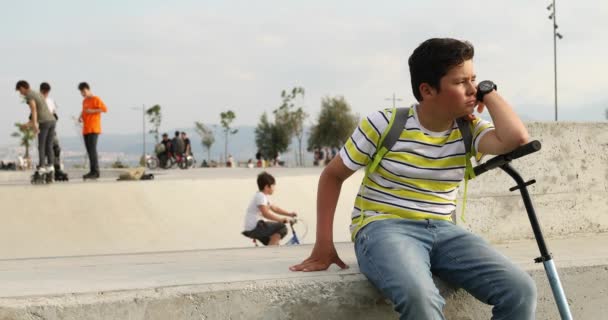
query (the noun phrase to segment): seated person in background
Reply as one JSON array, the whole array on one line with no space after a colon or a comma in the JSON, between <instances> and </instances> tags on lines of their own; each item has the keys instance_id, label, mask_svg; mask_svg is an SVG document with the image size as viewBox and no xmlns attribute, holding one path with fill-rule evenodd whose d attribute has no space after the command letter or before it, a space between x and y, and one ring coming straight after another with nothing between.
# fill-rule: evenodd
<instances>
[{"instance_id":1,"label":"seated person in background","mask_svg":"<svg viewBox=\"0 0 608 320\"><path fill-rule=\"evenodd\" d=\"M156 151L159 162L161 168L166 168L168 159L169 159L171 147L172 147L171 142L168 137L168 133L163 133L162 136L162 141L156 146L155 151Z\"/></svg>"},{"instance_id":2,"label":"seated person in background","mask_svg":"<svg viewBox=\"0 0 608 320\"><path fill-rule=\"evenodd\" d=\"M285 224L291 220L285 217L295 218L298 215L294 212L288 212L270 203L268 196L273 195L275 184L275 177L263 171L257 178L258 192L256 192L246 212L244 230L242 234L250 238L261 241L265 245L279 245L279 241L287 234L287 228Z\"/></svg>"},{"instance_id":3,"label":"seated person in background","mask_svg":"<svg viewBox=\"0 0 608 320\"><path fill-rule=\"evenodd\" d=\"M184 141L181 136L179 131L176 131L175 134L174 138L171 140L171 144L172 148L171 147L172 157L177 161L179 161L184 154L185 150L185 145Z\"/></svg>"}]
</instances>

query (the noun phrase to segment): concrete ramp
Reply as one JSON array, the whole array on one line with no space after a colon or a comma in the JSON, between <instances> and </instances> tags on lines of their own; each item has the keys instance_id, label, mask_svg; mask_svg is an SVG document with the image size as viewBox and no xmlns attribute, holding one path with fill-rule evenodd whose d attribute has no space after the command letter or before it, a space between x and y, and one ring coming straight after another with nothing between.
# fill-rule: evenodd
<instances>
[{"instance_id":1,"label":"concrete ramp","mask_svg":"<svg viewBox=\"0 0 608 320\"><path fill-rule=\"evenodd\" d=\"M0 259L122 253L240 247L251 247L253 242L242 235L245 210L257 189L255 180L258 170L235 169L235 171L218 171L196 170L189 173L203 176L194 180L178 177L166 178L161 171L155 180L118 182L113 179L94 182L59 184L48 186L15 185L9 186L0 186L0 203L4 204L0 216ZM292 172L287 169L277 171L278 183L274 201L285 209L297 211L309 225L310 231L306 241L312 241L314 233L316 185L320 169L297 169ZM344 190L345 195L341 200L336 225L336 238L345 241L349 239L347 227L357 183L353 180Z\"/></svg>"}]
</instances>

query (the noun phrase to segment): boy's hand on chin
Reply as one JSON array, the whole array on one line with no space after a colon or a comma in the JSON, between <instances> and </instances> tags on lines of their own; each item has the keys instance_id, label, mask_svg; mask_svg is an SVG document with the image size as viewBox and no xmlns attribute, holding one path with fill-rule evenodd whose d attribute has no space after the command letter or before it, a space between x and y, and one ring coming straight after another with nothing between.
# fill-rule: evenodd
<instances>
[{"instance_id":1,"label":"boy's hand on chin","mask_svg":"<svg viewBox=\"0 0 608 320\"><path fill-rule=\"evenodd\" d=\"M485 104L483 102L479 102L478 100L477 107L476 105L477 111L478 113L482 113L483 112L485 108Z\"/></svg>"}]
</instances>

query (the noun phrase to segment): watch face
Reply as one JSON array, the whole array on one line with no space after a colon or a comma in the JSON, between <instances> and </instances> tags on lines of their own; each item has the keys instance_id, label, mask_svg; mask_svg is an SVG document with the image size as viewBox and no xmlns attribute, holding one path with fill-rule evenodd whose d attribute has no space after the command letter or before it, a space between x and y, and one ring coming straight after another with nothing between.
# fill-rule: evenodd
<instances>
[{"instance_id":1,"label":"watch face","mask_svg":"<svg viewBox=\"0 0 608 320\"><path fill-rule=\"evenodd\" d=\"M479 89L484 92L491 91L494 87L493 83L489 81L482 81L479 85Z\"/></svg>"}]
</instances>

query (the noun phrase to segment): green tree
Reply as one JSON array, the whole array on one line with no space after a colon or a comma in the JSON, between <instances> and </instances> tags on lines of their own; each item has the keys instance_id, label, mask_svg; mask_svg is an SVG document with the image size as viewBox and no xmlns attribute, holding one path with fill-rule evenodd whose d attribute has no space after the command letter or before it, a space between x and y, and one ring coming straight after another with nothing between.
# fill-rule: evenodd
<instances>
[{"instance_id":1,"label":"green tree","mask_svg":"<svg viewBox=\"0 0 608 320\"><path fill-rule=\"evenodd\" d=\"M343 96L337 97L326 97L322 99L321 111L318 117L316 124L312 126L310 135L308 141L308 150L310 151L317 147L341 147L354 131L357 126L358 121L358 117L352 113L351 108Z\"/></svg>"},{"instance_id":2,"label":"green tree","mask_svg":"<svg viewBox=\"0 0 608 320\"><path fill-rule=\"evenodd\" d=\"M161 106L157 104L153 106L146 110L146 115L148 118L148 120L153 127L154 128L149 131L149 133L154 135L155 140L155 144L158 144L160 140L159 139L159 130L161 123L162 119L161 110Z\"/></svg>"},{"instance_id":3,"label":"green tree","mask_svg":"<svg viewBox=\"0 0 608 320\"><path fill-rule=\"evenodd\" d=\"M224 156L226 160L228 157L228 141L229 135L233 135L237 133L239 129L232 129L231 125L232 123L236 117L236 114L231 110L229 110L225 112L221 112L220 116L221 120L221 125L224 131L225 139L225 149Z\"/></svg>"},{"instance_id":4,"label":"green tree","mask_svg":"<svg viewBox=\"0 0 608 320\"><path fill-rule=\"evenodd\" d=\"M299 96L304 98L305 90L301 87L294 87L289 93L284 90L281 92L282 104L279 108L274 111L275 117L275 124L284 127L283 131L287 133L289 137L289 141L291 141L292 137L296 137L298 144L298 154L296 161L297 165L303 166L303 157L302 142L304 134L304 122L309 115L304 111L302 107L296 107L295 101Z\"/></svg>"},{"instance_id":5,"label":"green tree","mask_svg":"<svg viewBox=\"0 0 608 320\"><path fill-rule=\"evenodd\" d=\"M258 125L255 130L255 139L256 145L259 151L265 159L273 159L277 154L285 152L289 146L290 138L288 130L290 130L285 126L277 124L275 118L275 123L271 123L268 119L268 115L265 111L261 117Z\"/></svg>"},{"instance_id":6,"label":"green tree","mask_svg":"<svg viewBox=\"0 0 608 320\"><path fill-rule=\"evenodd\" d=\"M214 144L215 140L214 134L212 129L200 122L195 122L195 130L199 135L201 138L201 142L203 146L207 151L208 158L208 162L212 161L211 160L210 153L211 146Z\"/></svg>"},{"instance_id":7,"label":"green tree","mask_svg":"<svg viewBox=\"0 0 608 320\"><path fill-rule=\"evenodd\" d=\"M35 131L28 127L22 127L20 123L15 123L16 128L17 127L18 131L12 133L11 136L19 139L20 141L20 145L25 147L25 153L24 157L28 159L30 158L29 150L30 148L31 143L35 136Z\"/></svg>"}]
</instances>

